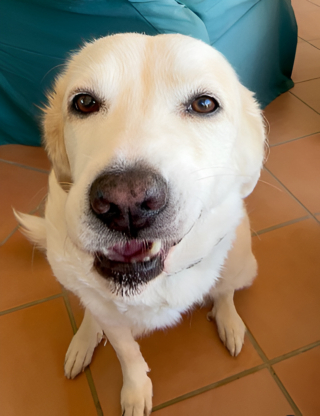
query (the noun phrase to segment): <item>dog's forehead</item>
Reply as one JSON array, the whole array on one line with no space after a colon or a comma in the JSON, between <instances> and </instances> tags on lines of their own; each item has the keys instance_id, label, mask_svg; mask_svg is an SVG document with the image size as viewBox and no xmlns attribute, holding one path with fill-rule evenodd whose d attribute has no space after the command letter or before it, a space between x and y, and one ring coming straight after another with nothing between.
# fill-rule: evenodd
<instances>
[{"instance_id":1,"label":"dog's forehead","mask_svg":"<svg viewBox=\"0 0 320 416\"><path fill-rule=\"evenodd\" d=\"M219 52L202 42L183 35L165 35L151 36L135 34L121 34L102 38L86 46L73 59L70 63L68 71L73 84L76 88L77 83L87 83L100 86L102 78L114 86L122 84L126 81L131 83L138 78L151 78L158 84L164 78L169 85L171 81L176 84L192 80L200 82L204 80L225 78L228 73L234 78L234 73L230 66ZM164 77L158 74L166 75Z\"/></svg>"}]
</instances>

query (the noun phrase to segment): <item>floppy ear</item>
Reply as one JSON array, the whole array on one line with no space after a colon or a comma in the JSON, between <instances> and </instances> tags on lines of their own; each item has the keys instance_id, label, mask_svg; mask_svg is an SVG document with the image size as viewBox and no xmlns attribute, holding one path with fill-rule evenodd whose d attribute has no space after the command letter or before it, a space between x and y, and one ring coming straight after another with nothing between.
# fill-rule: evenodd
<instances>
[{"instance_id":1,"label":"floppy ear","mask_svg":"<svg viewBox=\"0 0 320 416\"><path fill-rule=\"evenodd\" d=\"M65 182L70 183L72 182L69 161L68 159L64 142L64 134L62 110L63 90L62 86L58 79L56 83L54 92L48 96L48 104L44 110L43 125L43 134L44 144L49 158L52 164L57 179L59 183Z\"/></svg>"},{"instance_id":2,"label":"floppy ear","mask_svg":"<svg viewBox=\"0 0 320 416\"><path fill-rule=\"evenodd\" d=\"M253 190L260 176L260 172L262 167L264 158L265 140L266 139L264 122L262 113L252 93L240 84L241 104L241 110L240 117L239 132L236 143L235 156L239 172L243 180L241 193L243 198L249 195Z\"/></svg>"}]
</instances>

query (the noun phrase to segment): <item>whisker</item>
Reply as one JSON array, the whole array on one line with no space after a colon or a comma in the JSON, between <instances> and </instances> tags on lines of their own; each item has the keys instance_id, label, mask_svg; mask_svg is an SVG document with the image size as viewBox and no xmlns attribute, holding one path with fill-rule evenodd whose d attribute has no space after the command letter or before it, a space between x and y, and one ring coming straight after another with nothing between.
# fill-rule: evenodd
<instances>
[{"instance_id":1,"label":"whisker","mask_svg":"<svg viewBox=\"0 0 320 416\"><path fill-rule=\"evenodd\" d=\"M266 132L265 147L265 154L263 163L266 163L269 157L270 153L270 147L268 137L270 133L271 129L270 125L267 119L263 113L263 117L266 128Z\"/></svg>"},{"instance_id":2,"label":"whisker","mask_svg":"<svg viewBox=\"0 0 320 416\"><path fill-rule=\"evenodd\" d=\"M48 74L57 68L64 66L66 66L66 62L65 62L61 64L59 64L57 65L52 68L48 71L47 72L43 77L44 78L42 78L40 83L42 83Z\"/></svg>"},{"instance_id":3,"label":"whisker","mask_svg":"<svg viewBox=\"0 0 320 416\"><path fill-rule=\"evenodd\" d=\"M249 175L243 175L235 173L233 174L216 174L200 178L196 179L197 180L201 180L205 179L212 178L219 176L229 176L246 177L252 177Z\"/></svg>"},{"instance_id":4,"label":"whisker","mask_svg":"<svg viewBox=\"0 0 320 416\"><path fill-rule=\"evenodd\" d=\"M56 69L60 67L67 67L75 54L76 54L82 49L75 49L70 51L69 52L69 57L65 59L61 58L64 62L55 66L48 70L41 80L41 84L47 76L51 72ZM75 68L81 70L83 69L81 65L76 65L73 61L72 66ZM92 57L88 55L88 57L94 64L95 62L95 61Z\"/></svg>"},{"instance_id":5,"label":"whisker","mask_svg":"<svg viewBox=\"0 0 320 416\"><path fill-rule=\"evenodd\" d=\"M68 235L65 236L63 247L64 253L65 255L66 253L66 246L68 238Z\"/></svg>"},{"instance_id":6,"label":"whisker","mask_svg":"<svg viewBox=\"0 0 320 416\"><path fill-rule=\"evenodd\" d=\"M271 184L267 182L260 179L258 181L266 184L276 189L281 192L283 192L283 190L274 185Z\"/></svg>"},{"instance_id":7,"label":"whisker","mask_svg":"<svg viewBox=\"0 0 320 416\"><path fill-rule=\"evenodd\" d=\"M253 233L255 237L256 237L261 241L260 235L259 235L257 231L255 231L250 225L250 229L252 233L252 235Z\"/></svg>"},{"instance_id":8,"label":"whisker","mask_svg":"<svg viewBox=\"0 0 320 416\"><path fill-rule=\"evenodd\" d=\"M39 194L43 192L43 190L46 190L47 188L47 186L43 186L45 187L41 187L33 196L30 201L31 202L35 200L38 196ZM46 195L43 197L38 205L40 205L47 196L47 192Z\"/></svg>"},{"instance_id":9,"label":"whisker","mask_svg":"<svg viewBox=\"0 0 320 416\"><path fill-rule=\"evenodd\" d=\"M270 146L266 138L265 145L265 154L264 156L263 163L264 165L267 161L270 155Z\"/></svg>"},{"instance_id":10,"label":"whisker","mask_svg":"<svg viewBox=\"0 0 320 416\"><path fill-rule=\"evenodd\" d=\"M267 137L269 135L271 130L270 125L270 124L264 113L262 114L263 118L266 128L267 132L266 130Z\"/></svg>"},{"instance_id":11,"label":"whisker","mask_svg":"<svg viewBox=\"0 0 320 416\"><path fill-rule=\"evenodd\" d=\"M206 167L200 168L190 173L192 174L196 173L202 170L213 169L221 169L234 170L233 168L225 166L224 165L220 166L219 165L217 166Z\"/></svg>"},{"instance_id":12,"label":"whisker","mask_svg":"<svg viewBox=\"0 0 320 416\"><path fill-rule=\"evenodd\" d=\"M34 261L35 251L37 247L36 248L36 244L33 244L32 252L31 263L32 272L34 272Z\"/></svg>"}]
</instances>

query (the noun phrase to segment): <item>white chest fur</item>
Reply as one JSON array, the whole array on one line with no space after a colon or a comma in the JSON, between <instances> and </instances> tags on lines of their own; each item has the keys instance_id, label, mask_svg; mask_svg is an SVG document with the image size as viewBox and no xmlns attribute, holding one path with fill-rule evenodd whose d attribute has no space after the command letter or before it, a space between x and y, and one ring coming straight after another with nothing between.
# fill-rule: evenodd
<instances>
[{"instance_id":1,"label":"white chest fur","mask_svg":"<svg viewBox=\"0 0 320 416\"><path fill-rule=\"evenodd\" d=\"M202 300L209 290L219 280L220 271L234 238L235 230L243 215L242 202L238 196L231 198L213 212L206 214L206 218L200 220L187 236L170 252L165 264L165 272L148 283L142 290L140 294L132 297L123 297L117 296L110 291L108 282L92 269L93 257L89 254L79 249L68 237L64 216L64 211L67 195L56 182L54 175L50 176L49 187L50 191L46 211L45 222L47 241L47 257L56 277L64 286L78 295L85 307L89 308L93 314L105 317L106 322L128 324L136 335L140 333L162 327L170 326L177 322L183 312Z\"/></svg>"}]
</instances>

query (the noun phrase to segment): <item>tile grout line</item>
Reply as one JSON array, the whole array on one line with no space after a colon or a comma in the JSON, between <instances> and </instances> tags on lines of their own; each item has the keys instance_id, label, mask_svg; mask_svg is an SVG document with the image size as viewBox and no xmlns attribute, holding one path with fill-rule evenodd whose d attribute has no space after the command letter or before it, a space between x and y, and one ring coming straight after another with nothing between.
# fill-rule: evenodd
<instances>
[{"instance_id":1,"label":"tile grout line","mask_svg":"<svg viewBox=\"0 0 320 416\"><path fill-rule=\"evenodd\" d=\"M49 174L50 171L48 170L43 169L39 168L32 167L27 165L25 165L15 162L10 161L3 159L0 158L0 162L2 162L10 165L15 166L29 170L31 170L40 173Z\"/></svg>"},{"instance_id":2,"label":"tile grout line","mask_svg":"<svg viewBox=\"0 0 320 416\"><path fill-rule=\"evenodd\" d=\"M318 132L311 133L304 136L299 137L291 139L288 140L283 142L272 144L270 145L269 143L269 148L271 148L275 147L295 141L310 137L314 135L320 134L320 131L316 131Z\"/></svg>"},{"instance_id":3,"label":"tile grout line","mask_svg":"<svg viewBox=\"0 0 320 416\"><path fill-rule=\"evenodd\" d=\"M308 2L318 7L320 7L317 3L315 3L312 1L311 0L307 0Z\"/></svg>"},{"instance_id":4,"label":"tile grout line","mask_svg":"<svg viewBox=\"0 0 320 416\"><path fill-rule=\"evenodd\" d=\"M271 174L274 179L281 185L283 186L285 190L289 193L300 206L305 209L306 212L319 224L320 222L312 212L296 197L281 181L272 173L270 169L269 169L265 166L266 171Z\"/></svg>"},{"instance_id":5,"label":"tile grout line","mask_svg":"<svg viewBox=\"0 0 320 416\"><path fill-rule=\"evenodd\" d=\"M63 297L63 293L61 291L61 293L44 298L40 299L30 302L11 308L1 311L0 312L0 316L2 316L21 310L34 306L53 300Z\"/></svg>"},{"instance_id":6,"label":"tile grout line","mask_svg":"<svg viewBox=\"0 0 320 416\"><path fill-rule=\"evenodd\" d=\"M303 416L300 410L293 400L283 384L275 372L272 366L270 365L268 368L269 372L283 394L292 408L295 414L295 416Z\"/></svg>"},{"instance_id":7,"label":"tile grout line","mask_svg":"<svg viewBox=\"0 0 320 416\"><path fill-rule=\"evenodd\" d=\"M89 387L94 403L97 412L97 416L104 416L103 412L99 399L97 392L89 365L84 371L86 376Z\"/></svg>"},{"instance_id":8,"label":"tile grout line","mask_svg":"<svg viewBox=\"0 0 320 416\"><path fill-rule=\"evenodd\" d=\"M285 360L292 358L308 351L312 349L320 346L320 340L318 341L317 341L302 347L290 352L269 360L271 365L274 365L279 363Z\"/></svg>"},{"instance_id":9,"label":"tile grout line","mask_svg":"<svg viewBox=\"0 0 320 416\"><path fill-rule=\"evenodd\" d=\"M264 363L259 365L235 374L231 376L208 385L182 395L168 401L155 406L152 410L154 412L185 400L196 396L214 389L225 385L231 382L252 374L263 369L267 368L267 365Z\"/></svg>"},{"instance_id":10,"label":"tile grout line","mask_svg":"<svg viewBox=\"0 0 320 416\"><path fill-rule=\"evenodd\" d=\"M276 383L289 404L294 412L295 412L295 416L302 416L302 414L298 407L279 378L276 374L272 366L271 361L267 357L262 349L248 328L247 329L246 333L249 339L255 350L263 361L265 365L271 376Z\"/></svg>"},{"instance_id":11,"label":"tile grout line","mask_svg":"<svg viewBox=\"0 0 320 416\"><path fill-rule=\"evenodd\" d=\"M74 335L76 333L78 328L77 327L76 323L71 306L68 296L67 290L61 285L62 290L62 294L67 311Z\"/></svg>"},{"instance_id":12,"label":"tile grout line","mask_svg":"<svg viewBox=\"0 0 320 416\"><path fill-rule=\"evenodd\" d=\"M87 381L92 397L97 412L97 416L103 416L103 412L101 406L96 388L94 382L91 371L89 366L84 370L86 377ZM62 295L72 328L74 335L77 331L77 327L76 322L74 317L67 290L62 286Z\"/></svg>"},{"instance_id":13,"label":"tile grout line","mask_svg":"<svg viewBox=\"0 0 320 416\"><path fill-rule=\"evenodd\" d=\"M295 86L297 84L301 84L306 82L315 80L320 79L319 77L314 77L316 78L312 78L300 81L294 81ZM314 47L313 45L310 44L310 45ZM318 48L315 47L317 50Z\"/></svg>"},{"instance_id":14,"label":"tile grout line","mask_svg":"<svg viewBox=\"0 0 320 416\"><path fill-rule=\"evenodd\" d=\"M311 43L312 41L319 40L319 39L308 40L301 38L299 39L301 39L305 42L317 49L320 50L320 48L316 46Z\"/></svg>"},{"instance_id":15,"label":"tile grout line","mask_svg":"<svg viewBox=\"0 0 320 416\"><path fill-rule=\"evenodd\" d=\"M320 47L318 47L311 43L311 41L310 41L305 40L305 42L306 42L318 50L320 50ZM313 41L318 40L320 39L316 39L312 40Z\"/></svg>"},{"instance_id":16,"label":"tile grout line","mask_svg":"<svg viewBox=\"0 0 320 416\"><path fill-rule=\"evenodd\" d=\"M298 99L303 103L317 114L320 115L320 113L304 101L298 96L296 95L291 91L289 91L290 94L294 96L294 97Z\"/></svg>"},{"instance_id":17,"label":"tile grout line","mask_svg":"<svg viewBox=\"0 0 320 416\"><path fill-rule=\"evenodd\" d=\"M297 218L286 222L280 223L270 227L264 229L258 230L260 231L255 231L252 233L252 237L261 235L287 226L306 220L311 218L311 216L309 215L305 215L307 216Z\"/></svg>"},{"instance_id":18,"label":"tile grout line","mask_svg":"<svg viewBox=\"0 0 320 416\"><path fill-rule=\"evenodd\" d=\"M18 232L19 226L18 224L0 243L0 247L4 245L14 234L17 230Z\"/></svg>"},{"instance_id":19,"label":"tile grout line","mask_svg":"<svg viewBox=\"0 0 320 416\"><path fill-rule=\"evenodd\" d=\"M269 361L266 355L256 340L252 334L247 325L245 325L246 327L246 335L253 346L255 350L264 363L265 364L269 364Z\"/></svg>"},{"instance_id":20,"label":"tile grout line","mask_svg":"<svg viewBox=\"0 0 320 416\"><path fill-rule=\"evenodd\" d=\"M20 226L20 224L19 224L3 239L5 240L0 241L0 247L6 243L13 235L15 232L19 230ZM34 214L39 210L41 206L44 202L44 198L48 197L47 196L43 198L35 208L28 212L29 215L33 215Z\"/></svg>"}]
</instances>

